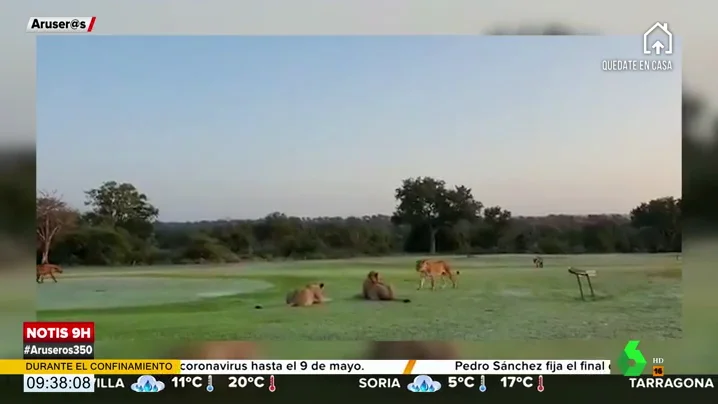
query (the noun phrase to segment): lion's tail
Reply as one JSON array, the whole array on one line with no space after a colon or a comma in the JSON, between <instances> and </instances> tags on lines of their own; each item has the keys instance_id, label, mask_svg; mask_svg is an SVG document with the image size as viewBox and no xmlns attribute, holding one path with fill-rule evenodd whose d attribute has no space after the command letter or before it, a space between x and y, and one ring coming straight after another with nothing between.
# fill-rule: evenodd
<instances>
[{"instance_id":1,"label":"lion's tail","mask_svg":"<svg viewBox=\"0 0 718 404\"><path fill-rule=\"evenodd\" d=\"M390 301L401 302L405 303L409 303L412 301L409 299L400 299L395 297L394 295L394 291L392 285L386 285L386 287L389 293L390 298L391 297Z\"/></svg>"},{"instance_id":2,"label":"lion's tail","mask_svg":"<svg viewBox=\"0 0 718 404\"><path fill-rule=\"evenodd\" d=\"M443 262L443 271L442 275L447 275L448 277L451 281L453 285L453 287L457 287L458 280L457 276L461 273L458 270L454 272L452 271L451 267L447 262Z\"/></svg>"},{"instance_id":3,"label":"lion's tail","mask_svg":"<svg viewBox=\"0 0 718 404\"><path fill-rule=\"evenodd\" d=\"M409 299L404 299L396 298L396 297L390 300L394 302L411 303L411 300Z\"/></svg>"},{"instance_id":4,"label":"lion's tail","mask_svg":"<svg viewBox=\"0 0 718 404\"><path fill-rule=\"evenodd\" d=\"M458 271L452 271L452 269L449 263L443 261L444 271L450 278L452 278L456 275L458 275L461 273Z\"/></svg>"}]
</instances>

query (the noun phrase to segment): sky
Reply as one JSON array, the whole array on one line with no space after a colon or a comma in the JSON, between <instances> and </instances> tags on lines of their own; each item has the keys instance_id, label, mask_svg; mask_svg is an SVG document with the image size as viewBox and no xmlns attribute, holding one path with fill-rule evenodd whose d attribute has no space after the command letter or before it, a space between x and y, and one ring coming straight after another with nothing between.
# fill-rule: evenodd
<instances>
[{"instance_id":1,"label":"sky","mask_svg":"<svg viewBox=\"0 0 718 404\"><path fill-rule=\"evenodd\" d=\"M681 77L680 46L677 42L672 72L603 72L600 63L606 59L641 59L641 36L571 37L481 37L477 36L317 37L46 36L37 39L37 188L57 191L73 206L82 207L83 192L109 180L134 183L160 210L160 220L173 221L260 217L275 211L298 216L338 216L391 213L395 205L393 191L406 177L431 176L443 179L450 185L466 184L485 205L500 205L516 215L626 213L642 201L669 195L679 196L681 187L680 111Z\"/></svg>"}]
</instances>

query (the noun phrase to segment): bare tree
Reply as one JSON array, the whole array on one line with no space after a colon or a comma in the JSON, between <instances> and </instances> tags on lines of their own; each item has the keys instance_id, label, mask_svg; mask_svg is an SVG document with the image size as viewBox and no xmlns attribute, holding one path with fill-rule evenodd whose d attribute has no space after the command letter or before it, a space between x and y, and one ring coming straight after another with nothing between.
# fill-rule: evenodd
<instances>
[{"instance_id":1,"label":"bare tree","mask_svg":"<svg viewBox=\"0 0 718 404\"><path fill-rule=\"evenodd\" d=\"M58 234L76 224L78 216L77 212L68 207L66 203L54 192L41 191L37 194L36 201L36 229L38 245L42 252L42 264L48 263L50 249L53 241Z\"/></svg>"}]
</instances>

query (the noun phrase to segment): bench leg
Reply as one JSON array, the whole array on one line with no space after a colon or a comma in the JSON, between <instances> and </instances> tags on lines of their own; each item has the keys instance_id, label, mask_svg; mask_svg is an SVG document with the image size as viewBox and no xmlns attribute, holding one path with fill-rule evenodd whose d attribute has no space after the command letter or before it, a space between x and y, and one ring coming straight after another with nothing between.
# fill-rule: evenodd
<instances>
[{"instance_id":1,"label":"bench leg","mask_svg":"<svg viewBox=\"0 0 718 404\"><path fill-rule=\"evenodd\" d=\"M590 280L590 276L586 276L587 280L590 290L592 299L593 298L595 298L594 289L593 291L592 285Z\"/></svg>"},{"instance_id":2,"label":"bench leg","mask_svg":"<svg viewBox=\"0 0 718 404\"><path fill-rule=\"evenodd\" d=\"M576 277L578 284L580 292L581 298L583 300L585 300L584 294L582 289L582 285L580 280L580 276L577 275Z\"/></svg>"}]
</instances>

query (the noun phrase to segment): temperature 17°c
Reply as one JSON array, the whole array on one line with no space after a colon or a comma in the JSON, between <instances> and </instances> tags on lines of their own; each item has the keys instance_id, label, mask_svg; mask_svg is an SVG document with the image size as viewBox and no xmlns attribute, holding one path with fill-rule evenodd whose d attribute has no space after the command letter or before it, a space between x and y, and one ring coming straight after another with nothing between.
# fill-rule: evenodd
<instances>
[{"instance_id":1,"label":"temperature 17\u00b0c","mask_svg":"<svg viewBox=\"0 0 718 404\"><path fill-rule=\"evenodd\" d=\"M533 377L530 376L526 377L505 376L500 379L503 388L510 388L516 386L521 386L527 388L533 388Z\"/></svg>"}]
</instances>

